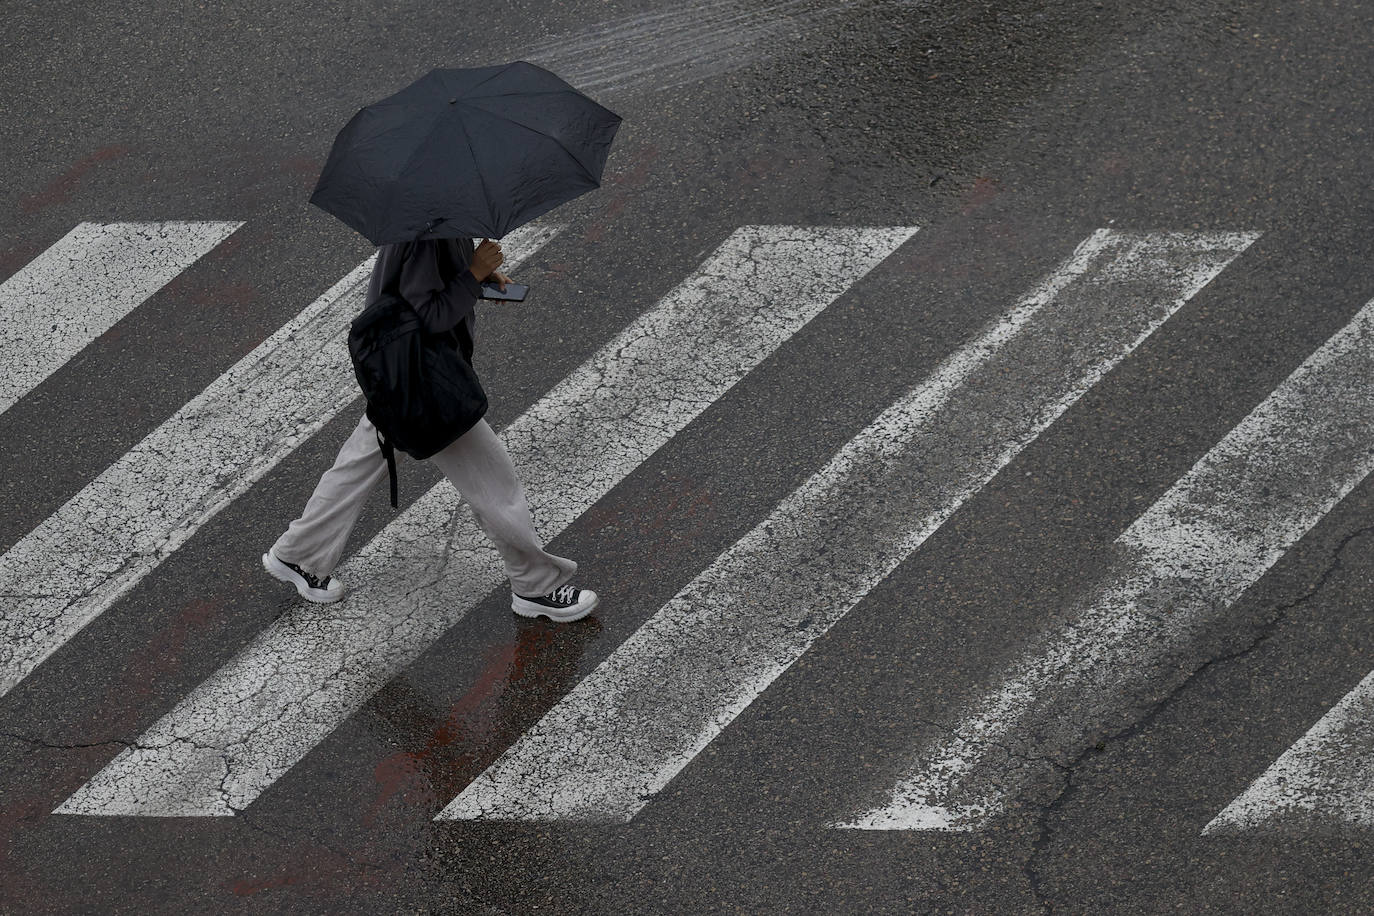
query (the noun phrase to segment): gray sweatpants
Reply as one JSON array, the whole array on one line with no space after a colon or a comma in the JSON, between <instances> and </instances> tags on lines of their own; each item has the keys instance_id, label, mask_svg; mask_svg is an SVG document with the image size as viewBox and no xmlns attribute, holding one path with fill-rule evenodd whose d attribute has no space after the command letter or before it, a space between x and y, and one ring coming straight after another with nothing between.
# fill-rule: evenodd
<instances>
[{"instance_id":1,"label":"gray sweatpants","mask_svg":"<svg viewBox=\"0 0 1374 916\"><path fill-rule=\"evenodd\" d=\"M530 597L544 595L571 579L578 566L574 561L548 554L535 531L523 489L506 449L484 419L430 459L458 490L501 555L514 593ZM387 465L377 441L375 427L364 415L339 452L334 464L321 478L301 515L273 545L275 556L321 578L331 573L340 561L347 539L370 492L387 476Z\"/></svg>"}]
</instances>

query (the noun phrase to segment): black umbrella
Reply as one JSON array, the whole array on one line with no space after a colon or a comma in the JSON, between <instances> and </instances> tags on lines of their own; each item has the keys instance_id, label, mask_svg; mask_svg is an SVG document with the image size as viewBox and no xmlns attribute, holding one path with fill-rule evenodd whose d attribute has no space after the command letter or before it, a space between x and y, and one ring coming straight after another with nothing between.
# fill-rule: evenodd
<instances>
[{"instance_id":1,"label":"black umbrella","mask_svg":"<svg viewBox=\"0 0 1374 916\"><path fill-rule=\"evenodd\" d=\"M501 238L512 229L597 186L621 118L580 93L551 72L522 60L510 64L479 68L434 70L398 93L360 110L338 134L310 201L341 219L377 245L426 238L478 237Z\"/></svg>"}]
</instances>

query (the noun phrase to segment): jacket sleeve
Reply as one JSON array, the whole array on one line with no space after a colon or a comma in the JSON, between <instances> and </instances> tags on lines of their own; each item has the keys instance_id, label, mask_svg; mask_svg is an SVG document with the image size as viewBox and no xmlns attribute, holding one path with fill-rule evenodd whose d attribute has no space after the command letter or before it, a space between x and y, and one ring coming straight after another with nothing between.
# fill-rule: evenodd
<instances>
[{"instance_id":1,"label":"jacket sleeve","mask_svg":"<svg viewBox=\"0 0 1374 916\"><path fill-rule=\"evenodd\" d=\"M414 245L402 265L399 281L400 293L417 313L427 333L436 334L448 332L472 313L481 292L480 285L465 264L446 284L438 260L438 251L435 245L419 243Z\"/></svg>"}]
</instances>

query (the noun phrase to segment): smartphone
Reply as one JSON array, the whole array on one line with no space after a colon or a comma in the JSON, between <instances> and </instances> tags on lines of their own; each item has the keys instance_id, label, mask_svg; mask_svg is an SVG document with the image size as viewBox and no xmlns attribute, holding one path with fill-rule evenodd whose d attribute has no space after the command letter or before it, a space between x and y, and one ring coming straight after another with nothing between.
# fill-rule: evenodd
<instances>
[{"instance_id":1,"label":"smartphone","mask_svg":"<svg viewBox=\"0 0 1374 916\"><path fill-rule=\"evenodd\" d=\"M481 285L482 291L481 298L489 300L510 301L519 302L524 301L529 289L528 285L512 283L507 283L505 292L501 291L498 284L484 281Z\"/></svg>"}]
</instances>

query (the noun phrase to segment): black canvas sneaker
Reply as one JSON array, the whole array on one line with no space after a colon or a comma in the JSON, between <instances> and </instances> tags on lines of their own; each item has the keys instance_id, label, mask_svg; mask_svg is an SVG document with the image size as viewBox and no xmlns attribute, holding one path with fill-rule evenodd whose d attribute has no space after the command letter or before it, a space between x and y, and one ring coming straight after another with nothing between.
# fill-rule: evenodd
<instances>
[{"instance_id":1,"label":"black canvas sneaker","mask_svg":"<svg viewBox=\"0 0 1374 916\"><path fill-rule=\"evenodd\" d=\"M570 622L583 618L594 609L599 601L595 592L566 585L553 590L550 594L537 597L525 597L512 593L512 608L515 613L527 617L545 616L556 622Z\"/></svg>"},{"instance_id":2,"label":"black canvas sneaker","mask_svg":"<svg viewBox=\"0 0 1374 916\"><path fill-rule=\"evenodd\" d=\"M344 585L329 575L320 579L296 565L279 560L270 548L262 557L262 563L267 572L279 580L294 585L299 594L308 601L319 603L333 603L344 597Z\"/></svg>"}]
</instances>

